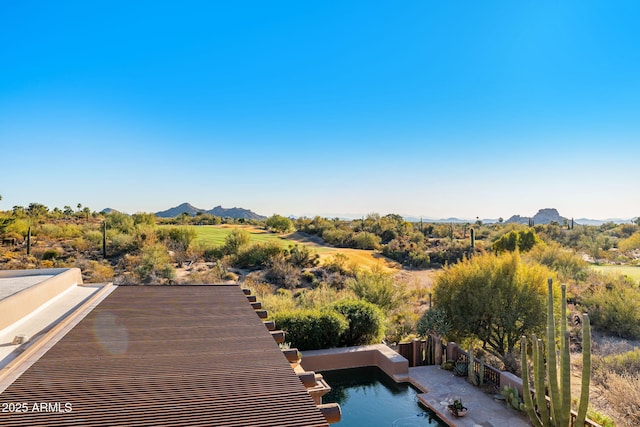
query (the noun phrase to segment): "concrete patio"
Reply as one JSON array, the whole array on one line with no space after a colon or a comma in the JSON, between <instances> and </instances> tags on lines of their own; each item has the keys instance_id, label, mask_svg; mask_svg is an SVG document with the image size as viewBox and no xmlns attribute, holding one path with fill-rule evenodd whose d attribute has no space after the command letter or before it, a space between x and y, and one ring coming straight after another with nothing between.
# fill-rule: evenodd
<instances>
[{"instance_id":1,"label":"concrete patio","mask_svg":"<svg viewBox=\"0 0 640 427\"><path fill-rule=\"evenodd\" d=\"M527 427L531 425L524 414L510 408L502 401L494 399L492 395L484 392L480 389L468 383L465 378L454 376L451 371L444 370L437 366L422 366L409 368L409 381L425 392L418 395L420 401L435 412L442 419L452 426L459 427ZM461 399L464 405L468 410L466 416L458 418L452 415L446 406L456 399Z\"/></svg>"}]
</instances>

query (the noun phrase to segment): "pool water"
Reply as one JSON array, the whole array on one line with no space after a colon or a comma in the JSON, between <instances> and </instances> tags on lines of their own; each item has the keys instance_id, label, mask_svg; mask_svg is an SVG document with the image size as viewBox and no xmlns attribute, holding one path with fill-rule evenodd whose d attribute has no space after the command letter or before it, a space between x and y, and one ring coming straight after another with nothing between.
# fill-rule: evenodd
<instances>
[{"instance_id":1,"label":"pool water","mask_svg":"<svg viewBox=\"0 0 640 427\"><path fill-rule=\"evenodd\" d=\"M439 426L446 427L447 425L438 419L433 412L421 406L417 399L418 390L406 383L397 383L376 366L322 372L323 376L332 389L328 394L323 397L323 403L335 402L340 404L342 411L342 419L336 426L345 427L378 426L382 427Z\"/></svg>"}]
</instances>

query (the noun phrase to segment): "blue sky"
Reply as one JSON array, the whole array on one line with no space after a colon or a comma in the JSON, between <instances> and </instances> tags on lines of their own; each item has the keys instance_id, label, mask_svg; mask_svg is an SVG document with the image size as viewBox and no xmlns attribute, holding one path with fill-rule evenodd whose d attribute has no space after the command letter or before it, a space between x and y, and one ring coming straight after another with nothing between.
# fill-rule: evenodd
<instances>
[{"instance_id":1,"label":"blue sky","mask_svg":"<svg viewBox=\"0 0 640 427\"><path fill-rule=\"evenodd\" d=\"M564 217L634 217L640 214L640 56L640 3L600 1L444 2L428 1L164 2L8 1L0 2L0 210L39 201L52 208L80 203L97 211L109 207L129 212L162 210L186 201L202 208L239 206L267 215L278 213L286 215L394 213L425 217L506 218L512 214L533 215L539 208L556 207Z\"/></svg>"}]
</instances>

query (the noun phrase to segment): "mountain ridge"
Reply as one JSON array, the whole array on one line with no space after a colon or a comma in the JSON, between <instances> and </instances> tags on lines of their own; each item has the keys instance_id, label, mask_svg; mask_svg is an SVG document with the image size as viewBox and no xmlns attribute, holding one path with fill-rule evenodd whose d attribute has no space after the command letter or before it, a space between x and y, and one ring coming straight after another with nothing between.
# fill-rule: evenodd
<instances>
[{"instance_id":1,"label":"mountain ridge","mask_svg":"<svg viewBox=\"0 0 640 427\"><path fill-rule=\"evenodd\" d=\"M155 213L156 217L168 218L175 217L187 213L191 216L195 216L200 213L203 214L209 214L220 217L228 217L236 219L247 219L262 220L268 218L247 209L235 207L231 208L224 208L220 205L208 210L196 207L187 202L185 202L177 206L161 211Z\"/></svg>"}]
</instances>

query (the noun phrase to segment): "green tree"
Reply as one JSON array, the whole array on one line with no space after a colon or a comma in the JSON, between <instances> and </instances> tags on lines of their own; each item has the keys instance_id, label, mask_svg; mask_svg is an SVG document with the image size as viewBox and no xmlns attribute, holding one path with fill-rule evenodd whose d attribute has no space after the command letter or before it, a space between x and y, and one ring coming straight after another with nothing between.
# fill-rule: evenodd
<instances>
[{"instance_id":1,"label":"green tree","mask_svg":"<svg viewBox=\"0 0 640 427\"><path fill-rule=\"evenodd\" d=\"M27 214L32 217L38 217L43 216L47 214L49 210L45 205L38 203L33 202L35 203L30 203L29 207L27 209Z\"/></svg>"},{"instance_id":2,"label":"green tree","mask_svg":"<svg viewBox=\"0 0 640 427\"><path fill-rule=\"evenodd\" d=\"M504 234L493 243L492 248L497 253L501 253L505 251L514 251L517 249L521 252L526 252L532 249L537 244L541 243L540 239L532 229L518 231L514 230Z\"/></svg>"},{"instance_id":3,"label":"green tree","mask_svg":"<svg viewBox=\"0 0 640 427\"><path fill-rule=\"evenodd\" d=\"M379 343L384 335L384 316L381 310L375 305L362 300L347 300L334 303L329 309L337 312L344 316L348 322L348 328L341 334L340 341L340 346L352 346Z\"/></svg>"},{"instance_id":4,"label":"green tree","mask_svg":"<svg viewBox=\"0 0 640 427\"><path fill-rule=\"evenodd\" d=\"M451 322L453 335L458 339L475 338L482 342L482 347L502 360L507 364L521 336L542 331L545 318L546 279L554 275L549 269L539 264L526 264L522 262L518 253L514 252L499 256L491 254L477 256L454 265L446 267L436 280L434 291L435 308L444 310ZM508 364L508 370L516 367Z\"/></svg>"},{"instance_id":5,"label":"green tree","mask_svg":"<svg viewBox=\"0 0 640 427\"><path fill-rule=\"evenodd\" d=\"M288 218L284 217L280 215L274 214L266 220L266 226L271 230L278 233L285 233L294 230L293 222Z\"/></svg>"}]
</instances>

